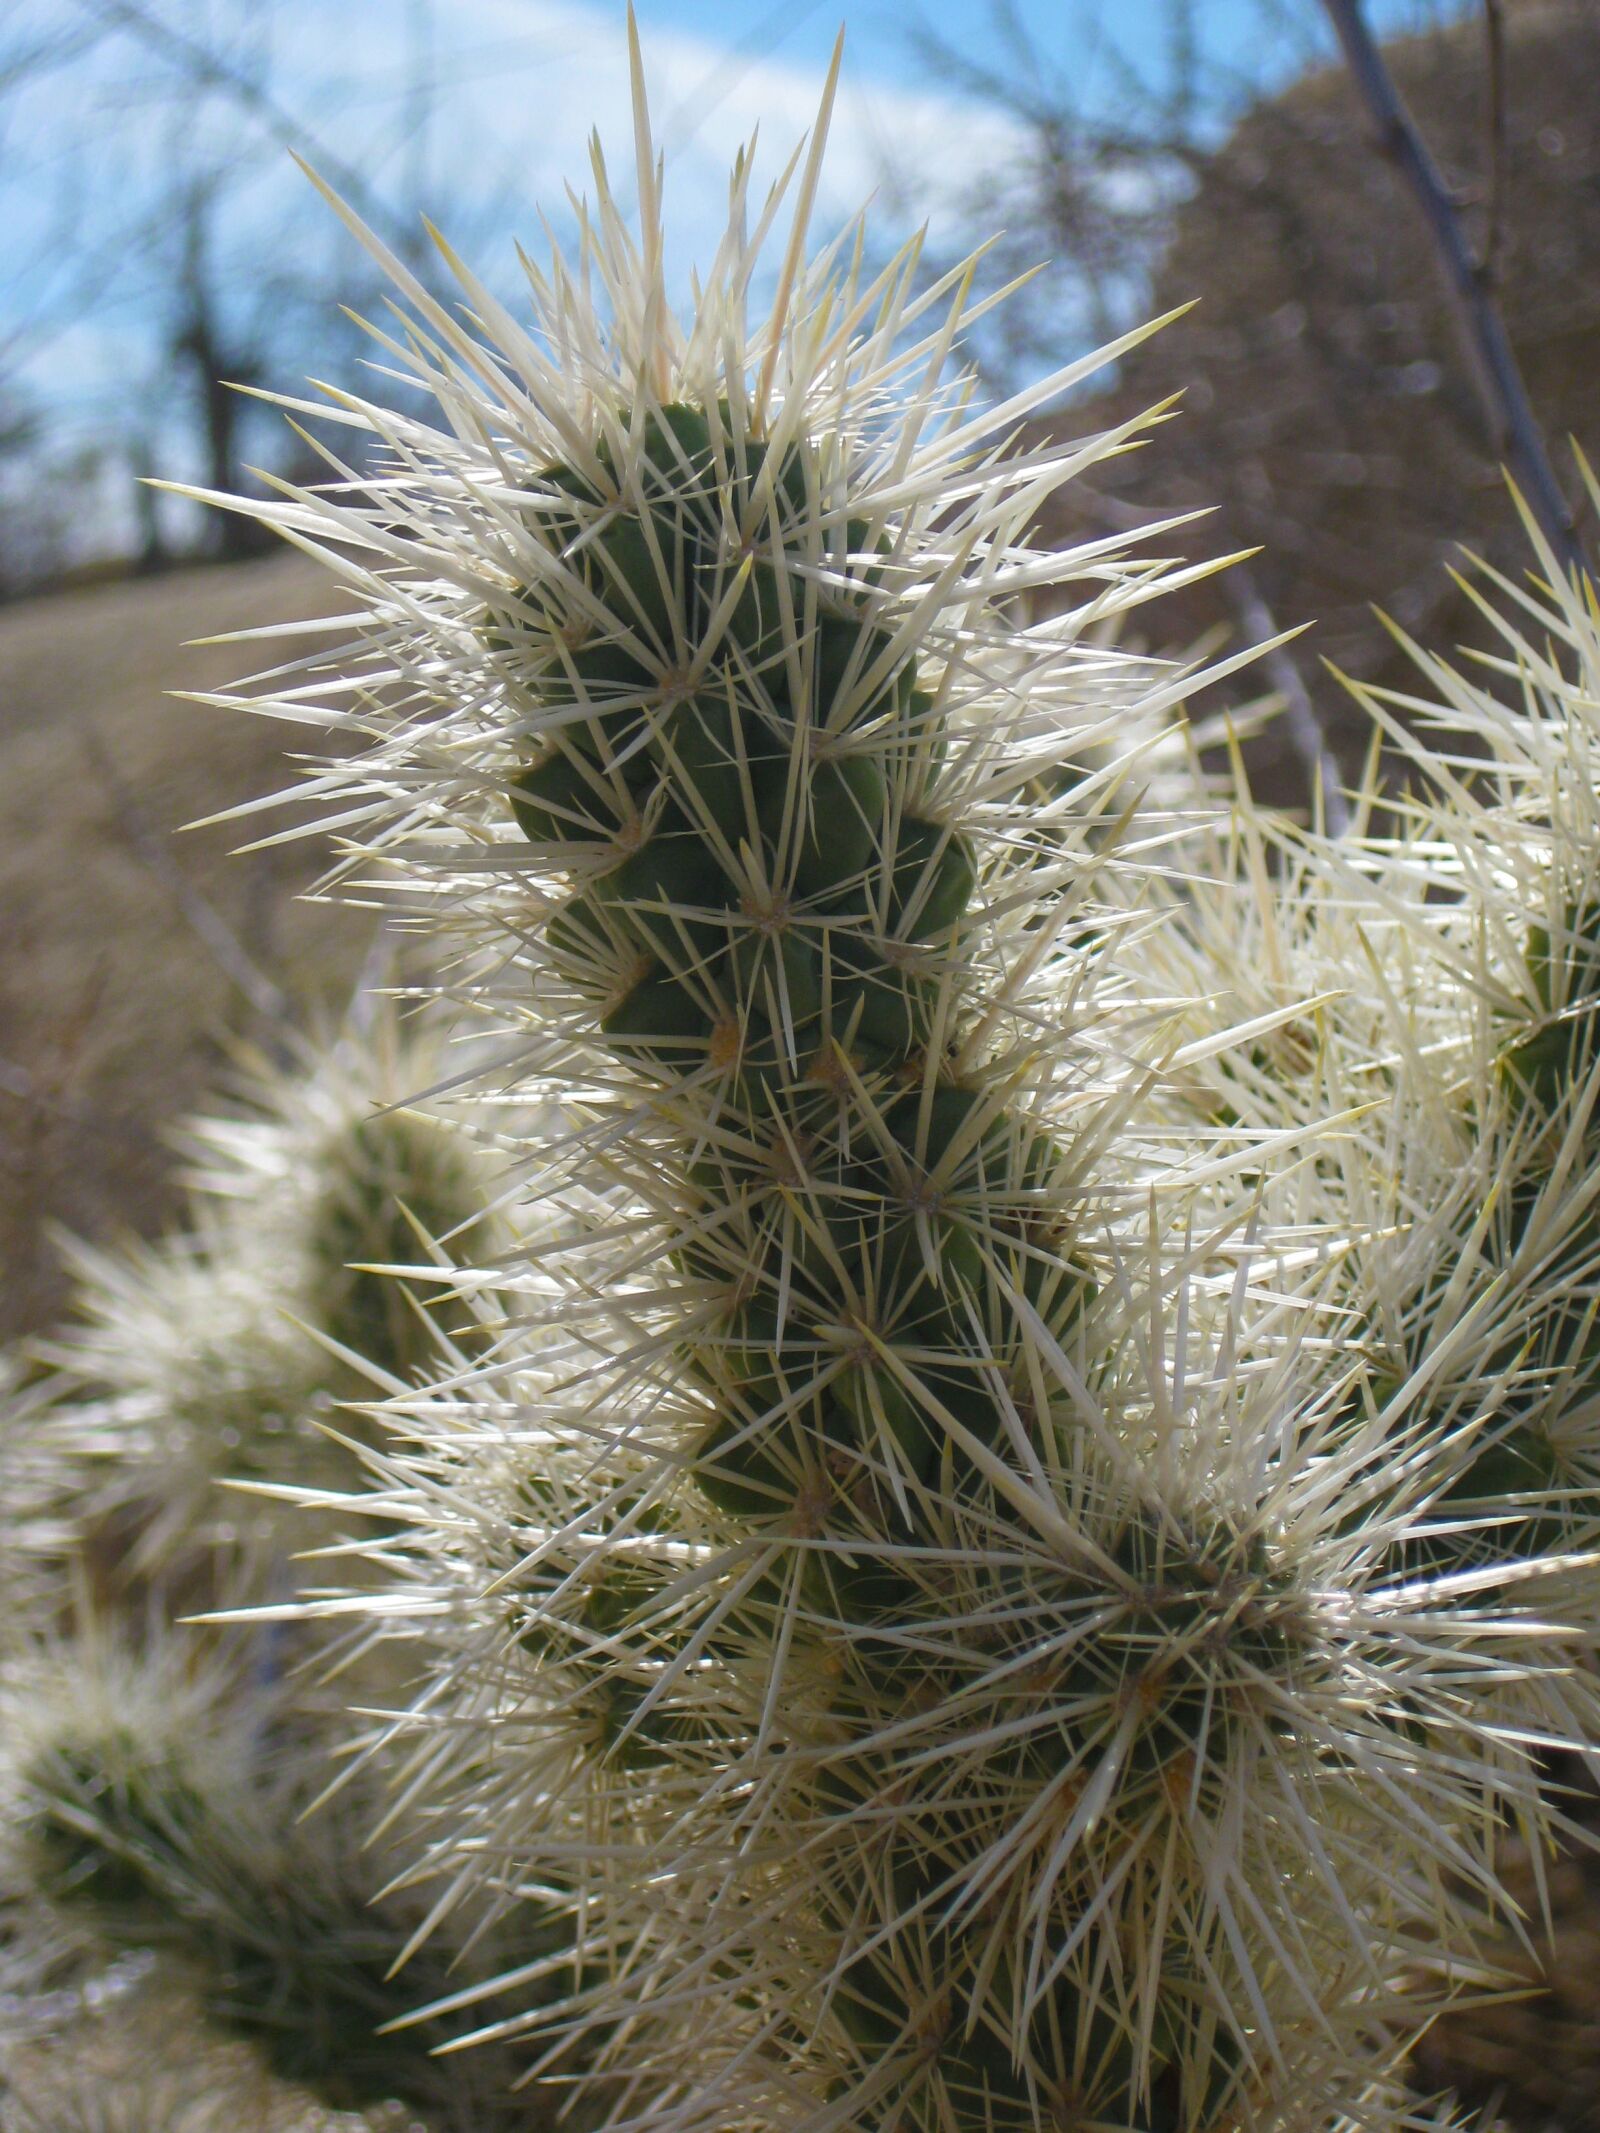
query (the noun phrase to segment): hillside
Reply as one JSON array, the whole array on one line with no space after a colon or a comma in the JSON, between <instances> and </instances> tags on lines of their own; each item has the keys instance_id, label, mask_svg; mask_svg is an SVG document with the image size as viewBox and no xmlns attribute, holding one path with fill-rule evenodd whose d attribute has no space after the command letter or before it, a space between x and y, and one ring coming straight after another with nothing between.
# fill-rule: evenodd
<instances>
[{"instance_id":1,"label":"hillside","mask_svg":"<svg viewBox=\"0 0 1600 2133\"><path fill-rule=\"evenodd\" d=\"M1430 646L1488 645L1491 636L1449 574L1466 547L1516 577L1527 553L1418 208L1397 171L1374 147L1367 118L1342 67L1329 67L1254 105L1220 147L1196 159L1193 196L1179 210L1149 303L1153 316L1198 298L1194 310L1133 353L1092 406L1093 426L1122 421L1178 395L1182 411L1150 448L1129 454L1064 493L1049 532L1064 540L1169 512L1215 510L1179 544L1196 555L1259 548L1254 578L1279 625L1312 625L1296 655L1348 774L1360 763L1367 723L1323 662L1365 681L1404 690L1412 673L1374 613L1378 607ZM1582 497L1567 440L1600 457L1592 372L1600 333L1600 136L1594 94L1600 75L1600 11L1588 0L1512 0L1505 10L1504 144L1497 172L1486 126L1487 71L1481 15L1386 48L1395 78L1465 216L1468 241L1485 258L1554 464L1571 500ZM1178 644L1240 626L1237 577L1222 577L1163 604L1162 624ZM1278 733L1258 757L1274 797L1302 797L1302 773L1272 756Z\"/></svg>"},{"instance_id":2,"label":"hillside","mask_svg":"<svg viewBox=\"0 0 1600 2133\"><path fill-rule=\"evenodd\" d=\"M270 654L265 646L185 646L185 640L331 611L339 596L324 575L298 560L275 559L227 569L200 569L31 600L0 612L0 1085L0 1338L42 1323L62 1294L47 1228L53 1223L98 1236L125 1222L152 1230L172 1208L171 1162L161 1132L214 1084L225 1034L250 1030L251 1010L197 930L156 853L224 920L258 969L302 998L336 998L359 968L368 928L356 915L296 899L319 872L319 848L306 842L235 858L230 853L261 826L229 825L176 836L182 825L288 782L291 730L171 700L168 690L218 688Z\"/></svg>"}]
</instances>

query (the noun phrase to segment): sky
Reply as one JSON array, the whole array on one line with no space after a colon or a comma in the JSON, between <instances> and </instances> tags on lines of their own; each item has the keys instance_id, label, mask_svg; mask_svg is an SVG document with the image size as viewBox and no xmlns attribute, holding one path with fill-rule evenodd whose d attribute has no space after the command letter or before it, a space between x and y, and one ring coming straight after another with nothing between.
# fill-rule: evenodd
<instances>
[{"instance_id":1,"label":"sky","mask_svg":"<svg viewBox=\"0 0 1600 2133\"><path fill-rule=\"evenodd\" d=\"M428 207L504 287L515 233L539 243L538 210L563 225L565 185L585 186L591 128L606 142L614 171L631 163L624 0L272 0L0 0L0 57L33 35L139 8L170 46L115 34L0 109L0 212L7 234L0 284L0 376L87 430L116 402L176 389L158 359L161 276L155 212L174 168L243 165L228 182L225 226L238 302L271 305L273 264L297 246L339 278L338 237L277 139L224 96L195 108L170 93L180 50L209 47L263 87L277 115L337 186L347 175L399 217ZM988 225L1002 223L1025 138L1017 119L976 82L942 78L925 47L931 31L970 63L1015 74L992 0L637 0L656 130L667 157L668 271L683 290L721 227L730 157L758 126L768 175L811 123L836 33L846 29L843 75L815 226L825 232L873 197L879 240L902 237L925 219L945 253L981 234L969 224L975 183ZM1106 116L1131 108L1133 76L1159 88L1171 59L1174 0L1007 0L1042 61L1030 88ZM1206 112L1219 130L1250 89L1271 86L1332 49L1319 0L1197 0ZM1379 28L1401 26L1450 0L1368 0ZM63 300L76 275L95 301Z\"/></svg>"}]
</instances>

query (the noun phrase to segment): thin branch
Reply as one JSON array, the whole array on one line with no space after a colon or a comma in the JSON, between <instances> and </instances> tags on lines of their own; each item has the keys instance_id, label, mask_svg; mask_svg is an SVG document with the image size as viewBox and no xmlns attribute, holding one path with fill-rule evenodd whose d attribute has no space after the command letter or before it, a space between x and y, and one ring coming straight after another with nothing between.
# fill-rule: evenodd
<instances>
[{"instance_id":1,"label":"thin branch","mask_svg":"<svg viewBox=\"0 0 1600 2133\"><path fill-rule=\"evenodd\" d=\"M66 65L92 46L100 34L96 28L86 26L76 31L52 34L29 45L22 45L0 54L0 93L10 93L26 82Z\"/></svg>"},{"instance_id":2,"label":"thin branch","mask_svg":"<svg viewBox=\"0 0 1600 2133\"><path fill-rule=\"evenodd\" d=\"M368 184L359 169L339 155L256 80L198 38L170 24L138 0L86 0L102 24L123 29L169 59L199 87L220 91L255 117L274 141L299 155L344 195L368 224L384 233L396 250L402 251L413 238L408 219L393 212Z\"/></svg>"},{"instance_id":3,"label":"thin branch","mask_svg":"<svg viewBox=\"0 0 1600 2133\"><path fill-rule=\"evenodd\" d=\"M1505 82L1505 32L1502 0L1484 0L1486 78L1485 115L1487 146L1486 226L1478 272L1491 288L1497 284L1505 202L1507 131L1507 104Z\"/></svg>"},{"instance_id":4,"label":"thin branch","mask_svg":"<svg viewBox=\"0 0 1600 2133\"><path fill-rule=\"evenodd\" d=\"M1279 642L1263 654L1263 667L1284 706L1283 729L1320 803L1322 823L1334 837L1346 833L1351 818L1337 759L1330 747L1309 689L1290 648ZM1282 633L1248 562L1235 562L1218 575L1243 634L1258 644L1267 644ZM1162 510L1136 505L1112 496L1081 479L1074 483L1073 497L1116 531L1138 531L1164 516Z\"/></svg>"},{"instance_id":5,"label":"thin branch","mask_svg":"<svg viewBox=\"0 0 1600 2133\"><path fill-rule=\"evenodd\" d=\"M1393 161L1411 187L1427 223L1448 296L1471 362L1497 451L1503 452L1536 520L1557 556L1580 574L1590 569L1575 532L1573 517L1553 473L1503 321L1467 245L1459 215L1365 21L1358 0L1323 0L1360 96L1365 103L1382 152Z\"/></svg>"},{"instance_id":6,"label":"thin branch","mask_svg":"<svg viewBox=\"0 0 1600 2133\"><path fill-rule=\"evenodd\" d=\"M1350 811L1341 780L1340 767L1328 745L1314 702L1298 665L1287 645L1272 644L1263 656L1263 667L1284 705L1284 729L1295 752L1306 769L1320 804L1322 823L1332 836L1341 836L1349 827ZM1268 643L1281 632L1248 563L1234 563L1220 577L1246 637L1259 644Z\"/></svg>"}]
</instances>

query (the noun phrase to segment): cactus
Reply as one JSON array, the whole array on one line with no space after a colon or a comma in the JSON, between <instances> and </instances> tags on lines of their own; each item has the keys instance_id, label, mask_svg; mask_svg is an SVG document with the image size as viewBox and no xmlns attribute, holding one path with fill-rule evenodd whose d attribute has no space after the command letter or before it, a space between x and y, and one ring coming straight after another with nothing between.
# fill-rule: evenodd
<instances>
[{"instance_id":1,"label":"cactus","mask_svg":"<svg viewBox=\"0 0 1600 2133\"><path fill-rule=\"evenodd\" d=\"M1244 1138L1345 1118L1308 1173L1274 1194L1280 1224L1316 1218L1342 1232L1344 1351L1362 1364L1347 1401L1351 1427L1380 1412L1396 1438L1411 1437L1420 1486L1395 1561L1440 1570L1519 1561L1584 1565L1600 1531L1600 1447L1591 1410L1596 1381L1593 1024L1597 985L1590 889L1600 828L1586 755L1594 652L1580 592L1554 580L1543 600L1522 596L1558 648L1541 652L1502 617L1526 688L1511 704L1411 647L1482 771L1468 786L1433 738L1421 739L1371 692L1360 692L1410 775L1407 799L1369 789L1357 833L1334 842L1280 823L1275 872L1259 847L1244 865L1218 851L1197 869L1216 885L1186 896L1185 922L1142 982L1163 999L1206 974L1228 1003L1278 1021L1242 1057L1210 1047L1189 1101ZM1381 807L1391 815L1381 838L1369 829Z\"/></svg>"},{"instance_id":2,"label":"cactus","mask_svg":"<svg viewBox=\"0 0 1600 2133\"><path fill-rule=\"evenodd\" d=\"M245 1481L261 1490L347 1487L360 1470L343 1442L360 1422L338 1405L409 1384L432 1364L483 1343L500 1307L466 1264L479 1245L494 1256L493 1170L463 1136L446 1133L436 1108L400 1103L442 1073L438 1032L402 1029L392 1003L377 1001L335 1040L301 1040L292 1066L244 1054L235 1113L190 1120L175 1136L190 1152L191 1215L187 1229L149 1243L63 1244L76 1284L75 1321L34 1345L39 1385L8 1402L8 1430L23 1429L23 1410L48 1405L53 1420L30 1433L42 1444L53 1434L55 1524L70 1552L71 1530L100 1534L90 1552L156 1578L207 1558L240 1599L248 1559L272 1579L287 1552L311 1539L303 1508L224 1490L222 1481Z\"/></svg>"},{"instance_id":3,"label":"cactus","mask_svg":"<svg viewBox=\"0 0 1600 2133\"><path fill-rule=\"evenodd\" d=\"M38 1347L29 1367L0 1358L0 1473L9 1518L0 1696L6 1850L0 1865L0 1944L16 1922L13 2008L48 2006L61 1972L101 1993L125 1953L152 1950L167 1990L191 1981L210 2028L249 2038L254 2062L341 2110L395 2095L426 2109L431 2126L523 2124L527 2106L506 2096L525 2063L501 2049L476 2056L469 2076L446 2075L429 2053L454 2034L446 2019L405 2022L422 2000L451 1998L503 1962L559 1957L563 1938L548 1912L522 1905L515 1938L487 1931L493 1956L437 1941L395 1976L425 1908L384 1888L388 1867L364 1846L377 1811L372 1756L341 1776L332 1752L347 1745L343 1700L389 1705L408 1692L416 1655L377 1650L354 1657L320 1627L178 1628L172 1616L250 1606L276 1617L318 1573L292 1558L347 1529L361 1423L349 1403L486 1351L502 1305L463 1262L472 1246L499 1234L482 1150L444 1131L436 1108L397 1100L442 1075L437 1033L402 1026L389 1002L363 1002L336 1041L299 1043L295 1067L248 1059L239 1111L190 1122L192 1229L149 1244L72 1248L80 1319ZM306 1676L314 1661L338 1672L338 1690L319 1690ZM337 1799L298 1826L324 1788ZM340 1499L337 1527L318 1503Z\"/></svg>"},{"instance_id":4,"label":"cactus","mask_svg":"<svg viewBox=\"0 0 1600 2133\"><path fill-rule=\"evenodd\" d=\"M349 1787L334 1807L304 1819L321 1780L314 1735L286 1695L215 1659L197 1664L191 1640L165 1631L139 1651L104 1635L40 1652L6 1684L5 1885L91 1932L110 1954L152 1949L179 1958L214 2026L250 2040L274 2076L345 2110L395 2098L427 2111L434 2127L525 2124L527 2107L506 2097L518 2063L504 2051L478 2054L465 2078L430 2054L452 2034L444 2022L404 2023L422 1997L444 1997L456 1986L443 1943L428 1951L419 1974L395 1977L395 1965L422 1913L385 1890L382 1860L364 1852L363 1835L374 1806Z\"/></svg>"},{"instance_id":5,"label":"cactus","mask_svg":"<svg viewBox=\"0 0 1600 2133\"><path fill-rule=\"evenodd\" d=\"M577 264L530 271L540 330L531 334L451 257L473 312L465 324L369 237L415 313L399 357L441 406L439 425L340 393L337 412L399 471L368 497L297 490L249 510L316 551L366 605L362 640L328 660L327 721L367 743L345 780L366 855L402 871L408 907L453 939L462 999L498 1013L544 1127L528 1145L529 1197L556 1221L504 1268L517 1339L387 1403L401 1436L377 1501L411 1537L382 1551L436 1636L405 1783L432 1806L441 1903L555 1901L571 1913L577 1982L529 2027L596 2051L616 2127L882 2127L929 2133L1383 2123L1400 2112L1384 2063L1474 1971L1501 1819L1547 1834L1538 1753L1590 1727L1585 1599L1544 1621L1540 1556L1486 1544L1473 1444L1505 1447L1480 1352L1468 1428L1429 1412L1414 1354L1432 1338L1422 1302L1471 1277L1471 1237L1430 1228L1399 1297L1373 1292L1403 1246L1372 1204L1382 1155L1448 1094L1456 1145L1531 1147L1587 1058L1584 897L1564 878L1518 946L1521 998L1542 1040L1485 1050L1462 960L1474 918L1429 921L1444 816L1484 862L1513 834L1515 807L1473 814L1445 769L1413 841L1299 839L1241 809L1238 837L1137 804L1144 741L1187 677L1105 645L1099 629L1183 573L1110 544L1041 555L1026 535L1049 494L1123 437L1012 450L1015 427L1079 373L984 412L951 364L971 277L914 296L915 248L868 281L852 235L802 264L822 133L811 144L771 317L746 334L746 295L775 199L749 224L750 161L736 165L729 230L685 328L666 299L658 169L638 91L638 242L622 226L600 156ZM1407 1313L1402 1391L1384 1397L1375 1329L1387 1305ZM1374 943L1426 975L1427 1028L1386 990ZM335 679L351 657L414 691L400 711ZM1218 949L1242 910L1275 952L1261 969ZM1260 864L1270 837L1295 854L1282 879L1320 903L1303 921ZM1470 1536L1468 1575L1416 1547L1452 1527ZM1207 848L1227 858L1215 898L1191 874Z\"/></svg>"},{"instance_id":6,"label":"cactus","mask_svg":"<svg viewBox=\"0 0 1600 2133\"><path fill-rule=\"evenodd\" d=\"M0 1667L27 1649L60 1604L60 1567L71 1552L76 1536L72 1482L82 1457L106 1450L104 1439L85 1429L46 1370L0 1351L0 1513L8 1539L0 1559ZM63 1437L71 1443L73 1455L63 1455Z\"/></svg>"},{"instance_id":7,"label":"cactus","mask_svg":"<svg viewBox=\"0 0 1600 2133\"><path fill-rule=\"evenodd\" d=\"M451 1302L466 1269L502 1244L490 1202L499 1185L492 1162L462 1134L449 1132L439 1100L416 1102L417 1090L448 1078L449 1051L437 1026L406 1014L394 998L366 993L333 1036L299 1040L290 1068L244 1050L236 1076L236 1112L190 1120L178 1139L190 1152L189 1182L199 1205L230 1218L226 1256L248 1262L254 1253L281 1262L272 1286L280 1308L302 1315L326 1341L359 1357L367 1385L378 1375L409 1382L436 1359L445 1338L477 1339L485 1310Z\"/></svg>"}]
</instances>

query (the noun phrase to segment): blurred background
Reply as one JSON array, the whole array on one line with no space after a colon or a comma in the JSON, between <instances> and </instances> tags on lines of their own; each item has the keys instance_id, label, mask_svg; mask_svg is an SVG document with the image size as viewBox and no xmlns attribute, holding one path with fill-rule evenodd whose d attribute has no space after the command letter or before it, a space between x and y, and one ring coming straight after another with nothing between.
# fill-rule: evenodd
<instances>
[{"instance_id":1,"label":"blurred background","mask_svg":"<svg viewBox=\"0 0 1600 2133\"><path fill-rule=\"evenodd\" d=\"M308 162L408 264L430 276L429 217L514 304L519 247L567 236L595 136L628 169L626 14L614 0L13 0L0 7L0 876L7 944L0 968L0 1333L41 1324L63 1295L50 1223L91 1235L159 1223L171 1205L160 1123L192 1105L216 1067L219 1030L261 1027L287 998L338 997L368 945L354 915L298 900L321 856L303 843L230 856L250 825L173 831L284 782L283 735L170 698L223 684L251 653L189 641L327 609L333 596L307 564L265 552L256 527L147 487L147 475L235 490L315 468L281 413L250 395L348 375L372 347L349 315L382 312L375 269L295 164ZM1173 652L1313 625L1264 677L1290 706L1252 765L1274 798L1304 803L1322 750L1352 771L1365 729L1328 665L1381 684L1404 674L1373 605L1436 645L1472 637L1473 613L1447 572L1463 542L1516 571L1524 549L1491 432L1415 202L1376 145L1319 0L947 0L937 10L863 0L852 8L819 229L874 201L873 241L885 252L925 224L930 274L1000 229L981 271L991 287L1037 267L972 351L999 390L1078 357L1155 313L1200 302L1053 411L1055 427L1088 431L1177 399L1157 439L1073 490L1046 537L1070 539L1197 509L1214 514L1173 537L1195 556L1259 547L1257 560L1151 612ZM1580 495L1566 438L1597 447L1592 373L1600 313L1600 13L1591 0L1372 0L1369 17L1461 210L1483 283L1499 299L1559 474ZM811 120L839 22L837 0L642 0L639 11L668 183L672 276L683 291L721 221L729 156L755 130L770 173Z\"/></svg>"},{"instance_id":2,"label":"blurred background","mask_svg":"<svg viewBox=\"0 0 1600 2133\"><path fill-rule=\"evenodd\" d=\"M373 269L294 165L302 157L418 272L430 269L424 216L439 224L501 294L515 294L517 245L570 229L569 184L584 185L591 129L628 165L623 7L590 0L14 0L0 11L0 497L0 589L11 596L69 577L249 551L254 531L140 487L149 473L235 488L251 464L293 474L297 443L278 416L225 386L283 389L346 369L364 343L342 311L379 301ZM1427 260L1355 114L1319 0L946 0L936 10L868 0L845 11L846 56L820 219L835 222L875 195L875 241L885 248L925 222L938 259L1002 230L989 278L1042 266L1032 288L995 320L980 353L1008 381L1052 368L1171 303L1203 298L1202 315L1105 385L1161 396L1183 379L1192 416L1159 453L1166 490L1226 495L1301 573L1353 568L1302 506L1307 495L1432 489L1448 518L1477 470L1439 462L1467 450L1473 411L1451 347L1437 344ZM1571 350L1584 331L1585 217L1595 214L1593 7L1554 0L1378 0L1368 9L1471 221L1483 262L1515 299L1519 343ZM769 174L810 120L839 20L837 1L643 0L640 12L668 173L680 287L719 224L730 153L759 126ZM1436 453L1412 469L1393 460L1393 432L1422 428ZM1562 374L1553 354L1537 382L1554 391Z\"/></svg>"},{"instance_id":3,"label":"blurred background","mask_svg":"<svg viewBox=\"0 0 1600 2133\"><path fill-rule=\"evenodd\" d=\"M328 851L314 838L237 853L252 821L174 833L293 779L283 733L170 695L225 686L260 648L203 641L331 611L339 596L306 562L266 551L253 526L146 487L150 475L232 491L317 468L281 414L252 396L348 376L372 346L348 314L381 315L378 276L297 167L308 162L418 275L432 277L426 217L515 305L518 253L569 236L595 130L619 172L631 166L625 16L616 0L0 0L0 1266L0 1339L47 1326L69 1292L56 1235L154 1234L179 1205L166 1128L200 1103L241 1037L268 1045L343 1000L373 946L364 916L305 897ZM1415 201L1375 140L1318 0L854 0L818 229L874 200L873 242L885 253L925 224L929 276L1001 229L981 268L989 288L1039 268L971 351L997 391L1028 382L1160 313L1199 303L1050 412L1054 432L1088 433L1177 400L1175 419L1065 498L1044 536L1073 541L1203 509L1161 552L1259 554L1150 613L1154 648L1186 657L1309 624L1280 659L1237 683L1241 705L1270 685L1288 712L1254 748L1251 772L1275 799L1303 807L1320 776L1357 771L1367 728L1334 672L1403 690L1405 663L1376 609L1433 647L1485 647L1471 603L1449 574L1464 545L1515 577L1527 553L1491 424ZM1595 0L1368 0L1367 15L1461 215L1479 286L1500 306L1556 473L1592 543L1570 442L1600 456L1600 7ZM638 0L681 292L721 224L730 154L757 129L770 175L814 116L842 0ZM1587 1865L1562 1861L1560 1952L1545 1996L1435 2036L1430 2074L1509 2101L1518 2124L1600 2129L1600 1976Z\"/></svg>"},{"instance_id":4,"label":"blurred background","mask_svg":"<svg viewBox=\"0 0 1600 2133\"><path fill-rule=\"evenodd\" d=\"M282 736L169 698L222 684L250 654L189 641L318 611L332 596L305 563L264 553L256 527L148 488L147 475L236 490L315 466L279 411L234 388L292 392L371 358L353 314L382 310L375 270L295 164L309 162L395 252L429 276L428 217L515 303L518 247L568 235L595 134L625 172L631 160L624 9L611 0L14 0L0 7L0 869L7 951L0 965L0 1332L40 1324L62 1295L50 1222L90 1234L159 1222L170 1203L159 1123L192 1104L215 1064L218 1030L259 1025L288 997L338 996L367 948L353 915L297 900L320 856L301 843L230 857L246 828L173 831L283 782ZM1290 705L1251 766L1274 798L1304 804L1323 751L1353 772L1365 727L1331 670L1403 686L1403 664L1374 609L1437 646L1472 639L1474 614L1448 572L1463 543L1515 572L1524 551L1493 435L1416 204L1376 143L1319 0L947 0L936 10L865 0L849 9L841 94L817 226L840 222L872 196L874 242L885 251L925 224L930 274L997 231L981 271L991 286L1038 267L972 351L999 390L1072 360L1152 314L1199 302L1052 412L1055 428L1087 431L1175 401L1158 437L1073 489L1046 537L1076 538L1195 509L1212 513L1174 538L1196 556L1258 547L1256 560L1151 611L1160 649L1180 652L1311 624L1264 678ZM1558 475L1581 498L1567 439L1597 449L1593 368L1600 314L1600 12L1592 0L1370 0L1369 17L1461 212L1482 285L1500 302ZM771 173L811 119L839 21L836 0L642 0L639 11L668 183L673 277L682 290L719 224L731 150L756 130Z\"/></svg>"}]
</instances>

